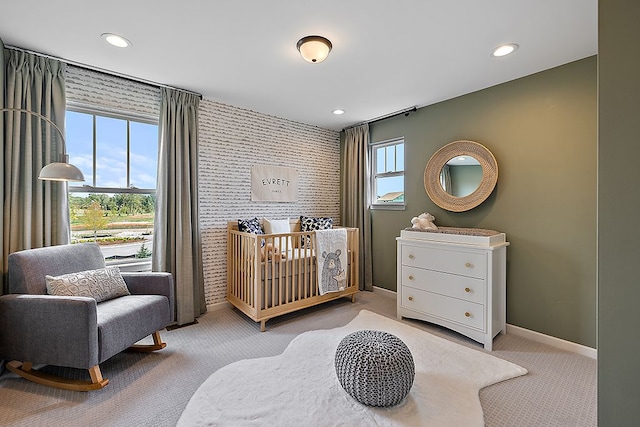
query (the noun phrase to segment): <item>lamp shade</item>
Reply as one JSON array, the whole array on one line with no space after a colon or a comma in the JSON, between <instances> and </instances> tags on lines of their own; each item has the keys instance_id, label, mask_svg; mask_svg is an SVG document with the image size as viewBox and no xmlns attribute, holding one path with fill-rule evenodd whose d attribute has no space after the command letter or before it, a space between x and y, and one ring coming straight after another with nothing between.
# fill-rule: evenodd
<instances>
[{"instance_id":1,"label":"lamp shade","mask_svg":"<svg viewBox=\"0 0 640 427\"><path fill-rule=\"evenodd\" d=\"M85 181L83 173L75 166L68 163L68 156L66 153L66 142L62 131L52 120L41 114L30 110L19 108L0 108L0 113L7 112L25 113L25 114L37 117L53 127L57 132L61 140L63 154L59 154L59 161L51 163L42 168L38 177L40 180L59 181L69 181L80 182Z\"/></svg>"},{"instance_id":2,"label":"lamp shade","mask_svg":"<svg viewBox=\"0 0 640 427\"><path fill-rule=\"evenodd\" d=\"M318 63L324 61L327 57L332 48L332 43L327 39L321 36L314 36L307 36L299 40L297 44L297 48L305 61L312 63Z\"/></svg>"},{"instance_id":3,"label":"lamp shade","mask_svg":"<svg viewBox=\"0 0 640 427\"><path fill-rule=\"evenodd\" d=\"M53 162L47 165L42 168L38 177L40 180L57 181L64 181L81 182L85 180L82 172L75 166L68 163L68 155L64 154L60 154L59 162Z\"/></svg>"}]
</instances>

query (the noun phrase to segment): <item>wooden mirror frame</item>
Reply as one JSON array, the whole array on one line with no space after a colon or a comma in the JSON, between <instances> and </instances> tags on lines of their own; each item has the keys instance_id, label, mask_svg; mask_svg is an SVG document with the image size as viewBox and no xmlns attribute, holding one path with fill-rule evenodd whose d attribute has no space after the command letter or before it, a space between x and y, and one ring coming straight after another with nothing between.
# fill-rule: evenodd
<instances>
[{"instance_id":1,"label":"wooden mirror frame","mask_svg":"<svg viewBox=\"0 0 640 427\"><path fill-rule=\"evenodd\" d=\"M436 205L448 211L461 212L475 208L487 199L494 189L498 179L498 167L496 159L488 149L477 142L466 140L457 140L446 145L435 152L426 165L424 176L424 186L429 197ZM482 181L475 191L465 197L456 197L445 192L440 183L440 172L450 159L460 156L470 156L478 160L482 168Z\"/></svg>"}]
</instances>

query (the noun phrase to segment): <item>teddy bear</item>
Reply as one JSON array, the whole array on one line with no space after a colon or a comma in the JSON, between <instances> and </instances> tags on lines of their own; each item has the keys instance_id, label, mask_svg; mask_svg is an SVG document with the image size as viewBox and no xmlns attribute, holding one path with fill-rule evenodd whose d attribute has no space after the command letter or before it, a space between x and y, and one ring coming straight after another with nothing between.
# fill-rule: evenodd
<instances>
[{"instance_id":1,"label":"teddy bear","mask_svg":"<svg viewBox=\"0 0 640 427\"><path fill-rule=\"evenodd\" d=\"M411 218L412 228L422 230L436 230L439 228L435 224L435 217L430 214L425 212L416 217Z\"/></svg>"},{"instance_id":2,"label":"teddy bear","mask_svg":"<svg viewBox=\"0 0 640 427\"><path fill-rule=\"evenodd\" d=\"M270 243L266 243L261 249L261 258L263 262L265 259L279 261L282 259L283 255L279 250L279 248Z\"/></svg>"}]
</instances>

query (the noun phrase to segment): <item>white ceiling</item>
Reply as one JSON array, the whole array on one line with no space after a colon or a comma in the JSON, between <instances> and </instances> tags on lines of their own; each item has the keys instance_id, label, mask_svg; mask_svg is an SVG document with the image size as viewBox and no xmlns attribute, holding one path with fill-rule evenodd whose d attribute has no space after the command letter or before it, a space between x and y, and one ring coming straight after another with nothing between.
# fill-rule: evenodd
<instances>
[{"instance_id":1,"label":"white ceiling","mask_svg":"<svg viewBox=\"0 0 640 427\"><path fill-rule=\"evenodd\" d=\"M586 57L597 53L597 0L272 0L217 1L195 0L112 0L101 2L81 0L3 0L0 17L0 36L6 44L58 57L74 62L200 93L207 99L334 130L414 106L425 106ZM324 63L312 64L303 61L296 49L296 43L302 36L321 34L332 41L333 49ZM126 50L111 47L99 36L105 32L119 33L133 42ZM503 43L516 43L521 46L514 54L501 58L490 57L491 49ZM337 107L346 110L346 114L337 117L330 112Z\"/></svg>"}]
</instances>

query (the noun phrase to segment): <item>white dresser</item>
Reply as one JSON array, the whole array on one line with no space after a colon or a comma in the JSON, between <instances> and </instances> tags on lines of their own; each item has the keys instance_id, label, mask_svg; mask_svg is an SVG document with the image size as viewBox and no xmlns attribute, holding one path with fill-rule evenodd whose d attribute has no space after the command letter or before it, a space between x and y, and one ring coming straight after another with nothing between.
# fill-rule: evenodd
<instances>
[{"instance_id":1,"label":"white dresser","mask_svg":"<svg viewBox=\"0 0 640 427\"><path fill-rule=\"evenodd\" d=\"M497 334L506 331L506 249L509 244L503 232L489 236L477 236L411 231L403 230L397 240L397 316L418 319L438 324L458 332L483 344L486 350L491 351L493 339Z\"/></svg>"}]
</instances>

